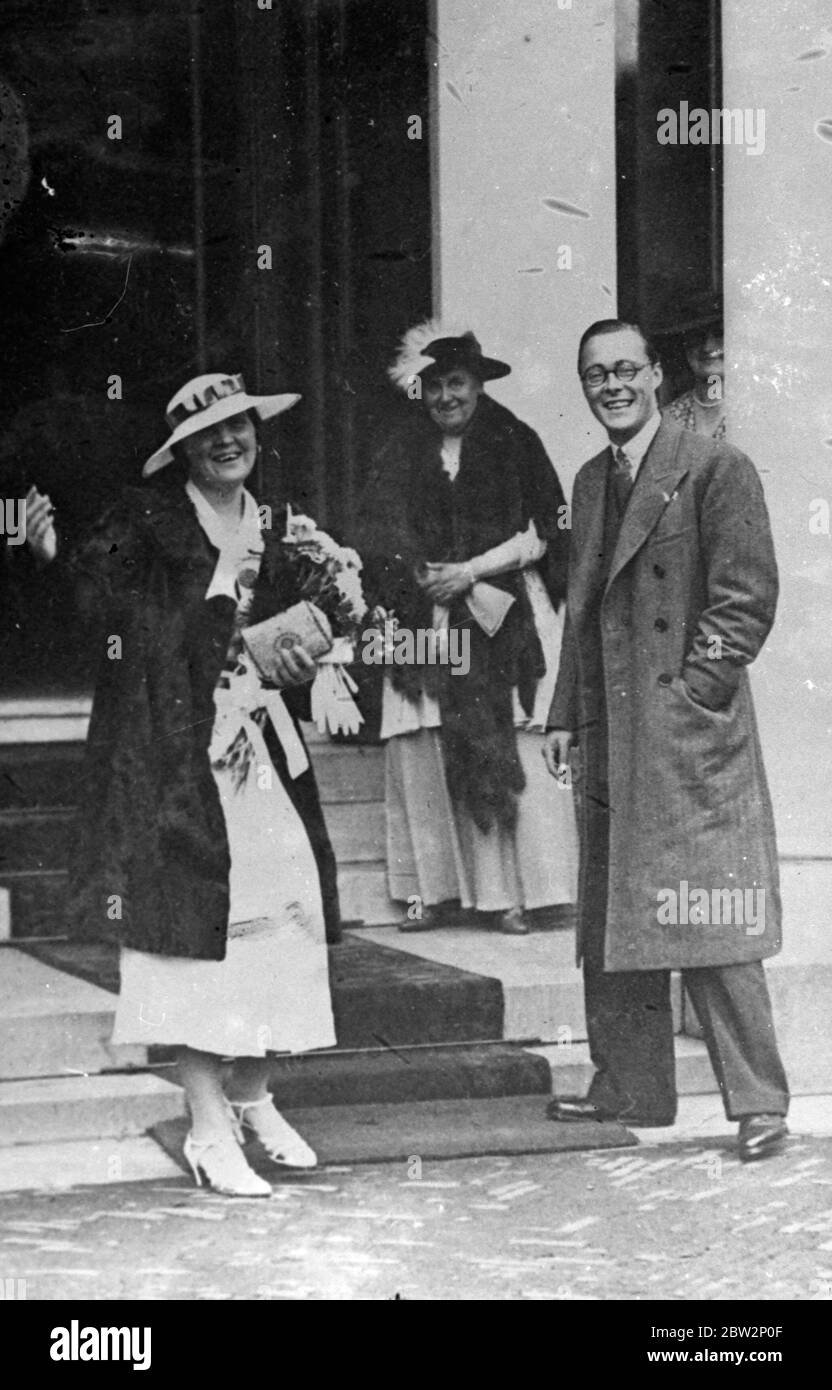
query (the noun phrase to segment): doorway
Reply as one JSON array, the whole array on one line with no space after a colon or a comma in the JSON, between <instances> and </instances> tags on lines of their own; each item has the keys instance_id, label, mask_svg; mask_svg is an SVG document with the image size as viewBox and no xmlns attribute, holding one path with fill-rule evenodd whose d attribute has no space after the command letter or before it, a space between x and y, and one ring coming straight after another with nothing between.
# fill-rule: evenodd
<instances>
[{"instance_id":1,"label":"doorway","mask_svg":"<svg viewBox=\"0 0 832 1390\"><path fill-rule=\"evenodd\" d=\"M70 547L125 486L139 481L143 459L164 439L164 403L187 378L205 370L241 371L252 391L300 391L304 400L268 433L258 488L265 501L288 495L330 529L347 531L375 443L400 408L384 374L398 335L431 309L427 0L281 0L270 9L242 0L172 6L160 0L126 0L117 7L41 7L36 0L12 0L0 16L2 150L12 172L0 235L0 288L7 337L0 408L0 497L20 500L33 482L54 501L61 544ZM0 698L77 694L91 687L92 652L75 620L72 598L4 537L0 565ZM408 121L419 115L426 138L408 140Z\"/></svg>"},{"instance_id":2,"label":"doorway","mask_svg":"<svg viewBox=\"0 0 832 1390\"><path fill-rule=\"evenodd\" d=\"M671 6L664 0L616 0L616 111L618 316L644 323L660 346L665 375L662 400L671 398L693 385L683 348L683 307L693 299L722 307L722 154L720 144L661 144L658 138L658 113L666 108L677 113L684 101L691 112L698 107L708 112L722 107L721 0L684 0Z\"/></svg>"}]
</instances>

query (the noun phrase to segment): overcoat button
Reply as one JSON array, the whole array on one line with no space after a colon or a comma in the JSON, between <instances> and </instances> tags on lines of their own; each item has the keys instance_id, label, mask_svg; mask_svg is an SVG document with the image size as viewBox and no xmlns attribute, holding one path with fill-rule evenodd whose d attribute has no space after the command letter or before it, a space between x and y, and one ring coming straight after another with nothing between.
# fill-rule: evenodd
<instances>
[{"instance_id":1,"label":"overcoat button","mask_svg":"<svg viewBox=\"0 0 832 1390\"><path fill-rule=\"evenodd\" d=\"M660 617L655 620L654 629L660 632L665 632L668 628L668 624L666 619Z\"/></svg>"},{"instance_id":2,"label":"overcoat button","mask_svg":"<svg viewBox=\"0 0 832 1390\"><path fill-rule=\"evenodd\" d=\"M655 575L659 578L664 578L666 573L665 569L662 565L658 564L654 564L653 569Z\"/></svg>"},{"instance_id":3,"label":"overcoat button","mask_svg":"<svg viewBox=\"0 0 832 1390\"><path fill-rule=\"evenodd\" d=\"M658 676L658 683L662 686L669 686L672 682L673 676L667 673L663 673Z\"/></svg>"}]
</instances>

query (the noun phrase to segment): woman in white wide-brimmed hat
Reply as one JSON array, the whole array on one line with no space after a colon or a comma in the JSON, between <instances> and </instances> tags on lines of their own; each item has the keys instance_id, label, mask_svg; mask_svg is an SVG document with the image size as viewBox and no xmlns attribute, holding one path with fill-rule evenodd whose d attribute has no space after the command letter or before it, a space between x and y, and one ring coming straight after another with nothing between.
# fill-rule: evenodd
<instances>
[{"instance_id":1,"label":"woman in white wide-brimmed hat","mask_svg":"<svg viewBox=\"0 0 832 1390\"><path fill-rule=\"evenodd\" d=\"M38 559L68 570L86 614L101 619L102 650L88 741L81 826L72 866L70 927L82 936L111 935L115 923L121 942L121 983L113 1042L175 1045L193 1124L184 1149L197 1179L229 1195L269 1195L271 1187L249 1167L241 1143L255 1135L276 1164L313 1167L316 1155L275 1109L267 1089L271 1054L323 1048L334 1044L322 894L328 846L315 784L297 725L278 688L266 688L242 650L241 628L287 608L280 527L261 529L257 504L245 485L259 456L258 423L296 404L298 395L250 396L239 375L210 374L193 379L174 395L166 411L171 436L144 464L152 484L128 490L76 554L59 555L48 499L33 490L28 499L27 538ZM315 676L315 662L298 645L277 656L276 686L299 687ZM223 1086L222 1059L234 1058L227 1099Z\"/></svg>"}]
</instances>

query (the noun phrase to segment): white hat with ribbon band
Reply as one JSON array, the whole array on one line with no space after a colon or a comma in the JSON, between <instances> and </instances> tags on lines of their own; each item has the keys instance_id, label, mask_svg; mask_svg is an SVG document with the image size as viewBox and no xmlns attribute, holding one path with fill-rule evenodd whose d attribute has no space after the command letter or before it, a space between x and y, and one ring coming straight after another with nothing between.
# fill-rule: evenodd
<instances>
[{"instance_id":1,"label":"white hat with ribbon band","mask_svg":"<svg viewBox=\"0 0 832 1390\"><path fill-rule=\"evenodd\" d=\"M166 443L150 456L143 467L143 477L151 475L172 461L172 446L183 439L224 419L251 409L262 419L267 419L289 409L302 398L296 393L254 397L247 392L241 374L212 373L199 376L190 380L169 401L166 411L166 420L172 432Z\"/></svg>"}]
</instances>

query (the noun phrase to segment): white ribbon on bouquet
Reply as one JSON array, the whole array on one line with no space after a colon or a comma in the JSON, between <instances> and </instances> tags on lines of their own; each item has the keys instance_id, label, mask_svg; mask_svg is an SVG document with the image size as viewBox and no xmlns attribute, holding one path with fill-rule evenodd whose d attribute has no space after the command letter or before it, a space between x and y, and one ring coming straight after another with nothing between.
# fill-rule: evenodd
<instances>
[{"instance_id":1,"label":"white ribbon on bouquet","mask_svg":"<svg viewBox=\"0 0 832 1390\"><path fill-rule=\"evenodd\" d=\"M247 660L241 660L237 670L228 676L228 687L218 686L214 695L216 714L209 751L211 763L222 762L243 731L252 750L250 760L261 766L272 764L260 725L253 717L256 710L264 708L285 753L290 776L295 779L308 768L309 762L304 746L279 690L264 688L256 671Z\"/></svg>"}]
</instances>

